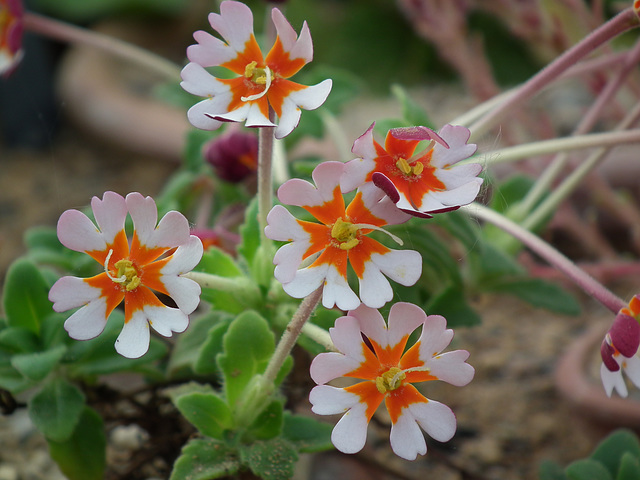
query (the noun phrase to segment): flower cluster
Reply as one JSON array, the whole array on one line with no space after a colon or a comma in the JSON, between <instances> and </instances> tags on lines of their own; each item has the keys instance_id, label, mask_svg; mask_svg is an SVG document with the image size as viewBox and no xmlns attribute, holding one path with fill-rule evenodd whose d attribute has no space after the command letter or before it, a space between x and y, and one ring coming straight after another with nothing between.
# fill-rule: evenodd
<instances>
[{"instance_id":1,"label":"flower cluster","mask_svg":"<svg viewBox=\"0 0 640 480\"><path fill-rule=\"evenodd\" d=\"M195 31L194 38L197 43L186 50L190 62L182 71L182 87L192 94L207 98L191 108L188 112L189 121L199 129L212 130L219 128L222 122L245 122L246 126L255 127L274 126L271 110L280 119L275 130L276 139L286 137L297 125L301 115L301 108L312 110L323 104L331 90L332 80L326 80L315 86L306 86L287 80L313 59L313 50L310 32L305 21L299 37L277 7L272 10L272 18L277 34L275 43L265 58L254 36L252 11L245 4L233 1L223 1L220 7L220 14L210 13L209 20L211 26L224 40L219 39L204 31ZM204 69L214 66L226 68L237 76L230 79L216 78Z\"/></svg>"},{"instance_id":2,"label":"flower cluster","mask_svg":"<svg viewBox=\"0 0 640 480\"><path fill-rule=\"evenodd\" d=\"M601 366L601 378L607 395L611 396L614 389L624 398L629 394L622 374L623 369L635 386L640 388L640 358L638 354L640 343L640 295L635 295L627 307L620 310L604 339L601 346L601 354L603 362Z\"/></svg>"},{"instance_id":3,"label":"flower cluster","mask_svg":"<svg viewBox=\"0 0 640 480\"><path fill-rule=\"evenodd\" d=\"M22 57L22 48L23 18L24 12L21 0L0 0L0 74L8 74L13 70Z\"/></svg>"},{"instance_id":4,"label":"flower cluster","mask_svg":"<svg viewBox=\"0 0 640 480\"><path fill-rule=\"evenodd\" d=\"M390 441L394 453L408 460L414 460L418 454L426 454L427 448L420 427L437 441L448 441L455 434L456 420L450 408L443 404L425 397L411 384L435 380L441 380L456 386L464 386L472 380L475 370L465 362L470 354L462 349L440 354L452 341L453 331L446 328L446 319L436 315L427 316L424 311L415 305L407 303L396 303L391 307L387 324L379 312L364 305L338 319L329 333L339 352L324 353L317 356L311 366L311 376L318 385L311 390L310 399L315 413L323 415L344 414L332 432L332 443L343 453L355 453L362 449L366 440L368 423L380 404L384 401L392 422ZM326 383L339 377L357 378L363 381L344 388L329 387ZM405 351L410 334L420 327L421 331L419 339Z\"/></svg>"},{"instance_id":5,"label":"flower cluster","mask_svg":"<svg viewBox=\"0 0 640 480\"><path fill-rule=\"evenodd\" d=\"M115 344L116 351L125 357L138 358L147 352L150 340L149 325L159 334L169 337L174 332L183 332L188 326L188 317L199 304L200 286L192 280L180 276L196 267L202 257L203 249L200 239L190 234L188 222L181 213L174 211L168 212L157 225L157 209L153 198L130 192L125 198L114 192L106 192L102 200L96 197L92 199L91 205L98 229L84 213L76 210L68 210L61 215L57 226L58 238L63 245L72 250L86 253L103 266L103 272L91 278L63 277L54 284L49 293L55 311L61 312L77 307L81 307L66 320L64 327L72 338L79 340L91 339L101 334L112 311L124 300L125 324ZM130 245L124 228L127 213L131 216L135 227ZM152 290L169 296L175 301L177 308L165 306Z\"/></svg>"}]
</instances>

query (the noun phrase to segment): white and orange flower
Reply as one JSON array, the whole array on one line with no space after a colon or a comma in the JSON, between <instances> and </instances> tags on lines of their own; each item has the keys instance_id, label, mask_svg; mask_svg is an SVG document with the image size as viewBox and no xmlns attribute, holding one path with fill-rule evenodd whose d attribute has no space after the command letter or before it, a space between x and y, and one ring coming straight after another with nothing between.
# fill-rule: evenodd
<instances>
[{"instance_id":1,"label":"white and orange flower","mask_svg":"<svg viewBox=\"0 0 640 480\"><path fill-rule=\"evenodd\" d=\"M22 57L22 42L24 9L20 0L0 0L0 74L8 74L13 70Z\"/></svg>"},{"instance_id":2,"label":"white and orange flower","mask_svg":"<svg viewBox=\"0 0 640 480\"><path fill-rule=\"evenodd\" d=\"M287 80L313 59L313 47L308 25L304 23L299 37L278 8L272 9L272 17L277 33L275 42L265 59L253 33L253 14L245 4L234 1L223 1L220 7L220 14L210 13L209 20L212 28L218 32L224 41L202 31L194 32L194 38L198 43L189 47L186 52L190 62L182 71L182 87L190 93L207 98L194 106L187 112L190 123L199 129L212 130L219 128L222 122L244 122L251 127L274 126L270 118L270 108L279 119L275 132L276 138L284 138L299 124L301 109L312 110L323 104L331 90L332 80L326 80L314 86L306 86ZM224 67L239 76L230 79L216 78L204 69L213 66Z\"/></svg>"},{"instance_id":3,"label":"white and orange flower","mask_svg":"<svg viewBox=\"0 0 640 480\"><path fill-rule=\"evenodd\" d=\"M311 376L318 385L309 393L313 412L322 415L344 414L334 428L331 438L335 447L345 453L356 453L362 449L366 441L368 424L378 407L384 401L392 422L390 441L393 452L406 460L412 460L428 451L420 427L436 440L445 442L452 438L456 429L456 419L450 408L443 404L426 398L411 384L426 381L441 380L456 386L464 386L472 380L475 370L465 362L470 353L461 349L440 354L452 341L453 331L446 328L446 319L437 315L427 316L424 311L415 305L407 303L396 303L390 308L388 326L379 312L363 305L337 320L330 333L338 352L322 353L312 361ZM344 388L338 388L325 384L339 377L357 378L364 381ZM419 327L423 331L415 344L405 351L410 334Z\"/></svg>"},{"instance_id":4,"label":"white and orange flower","mask_svg":"<svg viewBox=\"0 0 640 480\"><path fill-rule=\"evenodd\" d=\"M384 148L373 139L373 123L367 131L354 142L352 152L360 157L347 163L345 175L341 183L343 192L351 191L366 182L372 182L386 193L398 208L412 215L431 219L433 214L455 210L461 206L470 203L476 198L483 180L476 176L483 170L480 164L474 163L454 165L476 153L476 145L467 143L470 133L465 127L445 125L438 134L423 126L391 129L387 134ZM425 149L416 152L418 145L424 141L430 142Z\"/></svg>"},{"instance_id":5,"label":"white and orange flower","mask_svg":"<svg viewBox=\"0 0 640 480\"><path fill-rule=\"evenodd\" d=\"M283 206L276 205L267 216L268 225L265 229L266 236L274 240L292 242L281 247L274 256L275 276L288 294L296 298L304 298L323 284L323 304L327 309L336 306L343 310L355 309L361 302L377 309L393 298L393 291L386 276L405 286L413 285L420 277L422 266L420 253L412 250L392 250L367 235L375 230L382 230L382 226L406 222L411 217L398 210L380 190L371 185L364 186L346 208L339 184L345 165L339 162L324 162L315 168L312 175L315 185L300 179L292 179L284 183L278 190L278 197L282 203L302 207L321 223L298 220ZM347 267L349 263L359 280L359 298L347 283ZM305 260L311 265L298 269Z\"/></svg>"},{"instance_id":6,"label":"white and orange flower","mask_svg":"<svg viewBox=\"0 0 640 480\"><path fill-rule=\"evenodd\" d=\"M112 311L124 300L125 324L115 344L116 351L125 357L138 358L147 352L150 340L149 325L159 334L169 337L174 332L183 332L188 326L188 316L199 305L200 286L194 281L180 276L196 267L202 257L203 249L200 239L190 234L188 221L181 213L174 211L168 212L157 225L157 208L153 199L137 193L128 194L126 199L114 192L106 192L101 200L94 196L91 205L98 228L83 212L68 209L60 217L57 228L60 243L73 250L87 253L105 268L103 272L91 278L63 277L54 284L49 293L55 311L60 312L81 307L66 320L64 326L73 339L88 340L101 334ZM127 212L131 215L135 227L130 245L124 228ZM170 296L179 308L169 307L163 304L152 290Z\"/></svg>"},{"instance_id":7,"label":"white and orange flower","mask_svg":"<svg viewBox=\"0 0 640 480\"><path fill-rule=\"evenodd\" d=\"M640 295L635 295L626 307L620 310L601 345L601 355L603 362L601 366L601 378L606 394L610 397L614 389L623 397L628 397L628 390L622 374L623 370L635 386L640 388L640 359L638 350L640 345Z\"/></svg>"}]
</instances>

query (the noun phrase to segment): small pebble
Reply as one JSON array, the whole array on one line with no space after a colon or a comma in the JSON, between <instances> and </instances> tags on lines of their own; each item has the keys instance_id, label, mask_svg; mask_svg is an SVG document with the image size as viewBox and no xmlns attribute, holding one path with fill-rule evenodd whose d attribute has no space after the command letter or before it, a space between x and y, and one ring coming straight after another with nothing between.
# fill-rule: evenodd
<instances>
[{"instance_id":1,"label":"small pebble","mask_svg":"<svg viewBox=\"0 0 640 480\"><path fill-rule=\"evenodd\" d=\"M114 447L123 449L136 450L140 448L149 439L149 435L147 432L137 425L133 424L134 425L126 425L115 427L111 434L111 441Z\"/></svg>"},{"instance_id":2,"label":"small pebble","mask_svg":"<svg viewBox=\"0 0 640 480\"><path fill-rule=\"evenodd\" d=\"M0 480L18 480L19 477L18 474L17 468L11 465L0 465Z\"/></svg>"}]
</instances>

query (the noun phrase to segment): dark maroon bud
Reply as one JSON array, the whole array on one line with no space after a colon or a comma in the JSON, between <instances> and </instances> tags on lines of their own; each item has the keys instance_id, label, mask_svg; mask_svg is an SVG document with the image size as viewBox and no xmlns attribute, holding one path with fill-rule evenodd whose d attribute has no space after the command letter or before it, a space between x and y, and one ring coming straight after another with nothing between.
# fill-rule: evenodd
<instances>
[{"instance_id":1,"label":"dark maroon bud","mask_svg":"<svg viewBox=\"0 0 640 480\"><path fill-rule=\"evenodd\" d=\"M640 325L636 319L623 313L619 313L616 317L609 331L611 342L617 351L627 358L634 356L637 352L640 344Z\"/></svg>"},{"instance_id":2,"label":"dark maroon bud","mask_svg":"<svg viewBox=\"0 0 640 480\"><path fill-rule=\"evenodd\" d=\"M609 345L605 338L601 345L601 355L603 362L605 366L609 371L614 372L619 371L620 367L613 357L615 350Z\"/></svg>"},{"instance_id":3,"label":"dark maroon bud","mask_svg":"<svg viewBox=\"0 0 640 480\"><path fill-rule=\"evenodd\" d=\"M247 132L239 131L233 131L221 135L206 144L203 149L203 154L205 158L213 167L220 178L229 182L238 183L257 171L258 141L256 135Z\"/></svg>"}]
</instances>

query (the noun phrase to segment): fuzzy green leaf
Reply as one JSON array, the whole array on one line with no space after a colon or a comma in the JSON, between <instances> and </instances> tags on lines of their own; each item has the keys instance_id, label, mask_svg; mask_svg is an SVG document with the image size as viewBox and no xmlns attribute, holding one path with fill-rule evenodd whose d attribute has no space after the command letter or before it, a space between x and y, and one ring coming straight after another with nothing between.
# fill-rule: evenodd
<instances>
[{"instance_id":1,"label":"fuzzy green leaf","mask_svg":"<svg viewBox=\"0 0 640 480\"><path fill-rule=\"evenodd\" d=\"M239 400L245 388L255 375L263 372L275 347L274 335L270 329L267 321L255 311L246 311L234 319L223 338L224 353L218 355L216 359L225 379L224 384L225 395L228 403L232 409Z\"/></svg>"},{"instance_id":2,"label":"fuzzy green leaf","mask_svg":"<svg viewBox=\"0 0 640 480\"><path fill-rule=\"evenodd\" d=\"M481 323L481 317L471 307L467 302L461 286L457 285L451 285L432 297L426 307L426 311L430 314L435 314L445 316L450 327L473 326Z\"/></svg>"},{"instance_id":3,"label":"fuzzy green leaf","mask_svg":"<svg viewBox=\"0 0 640 480\"><path fill-rule=\"evenodd\" d=\"M225 401L213 393L205 393L196 392L178 396L174 402L176 406L183 416L199 430L204 435L222 440L224 431L233 427L233 418L230 410Z\"/></svg>"},{"instance_id":4,"label":"fuzzy green leaf","mask_svg":"<svg viewBox=\"0 0 640 480\"><path fill-rule=\"evenodd\" d=\"M637 436L632 431L621 429L612 433L597 446L590 458L599 462L606 466L612 477L616 478L621 459L625 452L629 452L636 458L640 458L640 443Z\"/></svg>"},{"instance_id":5,"label":"fuzzy green leaf","mask_svg":"<svg viewBox=\"0 0 640 480\"><path fill-rule=\"evenodd\" d=\"M259 415L249 428L250 433L252 437L262 440L270 439L280 434L283 426L283 399L276 399L271 402Z\"/></svg>"},{"instance_id":6,"label":"fuzzy green leaf","mask_svg":"<svg viewBox=\"0 0 640 480\"><path fill-rule=\"evenodd\" d=\"M600 462L590 459L582 459L584 460L579 460L569 465L566 469L566 473L569 480L612 480L613 478L605 466Z\"/></svg>"},{"instance_id":7,"label":"fuzzy green leaf","mask_svg":"<svg viewBox=\"0 0 640 480\"><path fill-rule=\"evenodd\" d=\"M217 440L209 439L192 439L183 447L180 455L174 464L170 480L211 480L219 478L231 476L238 472L240 468L240 463L233 450Z\"/></svg>"},{"instance_id":8,"label":"fuzzy green leaf","mask_svg":"<svg viewBox=\"0 0 640 480\"><path fill-rule=\"evenodd\" d=\"M34 352L40 349L38 338L31 330L24 327L8 327L0 331L0 349L10 353L21 353Z\"/></svg>"},{"instance_id":9,"label":"fuzzy green leaf","mask_svg":"<svg viewBox=\"0 0 640 480\"><path fill-rule=\"evenodd\" d=\"M564 473L564 469L557 464L549 460L545 460L540 464L539 473L539 480L567 480L566 474Z\"/></svg>"},{"instance_id":10,"label":"fuzzy green leaf","mask_svg":"<svg viewBox=\"0 0 640 480\"><path fill-rule=\"evenodd\" d=\"M624 452L621 459L619 468L617 473L616 480L636 480L640 479L640 460L629 452Z\"/></svg>"},{"instance_id":11,"label":"fuzzy green leaf","mask_svg":"<svg viewBox=\"0 0 640 480\"><path fill-rule=\"evenodd\" d=\"M281 480L291 478L293 475L295 465L298 459L298 455L293 445L285 439L279 437L266 441L259 441L247 446L242 446L240 450L242 463L248 465L253 473L264 480Z\"/></svg>"},{"instance_id":12,"label":"fuzzy green leaf","mask_svg":"<svg viewBox=\"0 0 640 480\"><path fill-rule=\"evenodd\" d=\"M516 279L506 277L504 281L493 284L490 288L484 290L512 294L536 307L567 315L578 315L581 311L580 303L570 294L559 286L537 278L532 278Z\"/></svg>"},{"instance_id":13,"label":"fuzzy green leaf","mask_svg":"<svg viewBox=\"0 0 640 480\"><path fill-rule=\"evenodd\" d=\"M33 352L14 355L11 360L11 365L25 377L31 380L37 381L41 381L55 369L66 352L68 348L64 345L60 345L51 349L40 352Z\"/></svg>"},{"instance_id":14,"label":"fuzzy green leaf","mask_svg":"<svg viewBox=\"0 0 640 480\"><path fill-rule=\"evenodd\" d=\"M232 257L218 248L210 247L204 254L201 261L195 270L210 273L227 278L241 277L245 276ZM209 288L202 288L201 299L212 304L215 309L238 314L246 309L246 303L232 294L232 293Z\"/></svg>"},{"instance_id":15,"label":"fuzzy green leaf","mask_svg":"<svg viewBox=\"0 0 640 480\"><path fill-rule=\"evenodd\" d=\"M48 299L49 286L36 266L30 261L23 259L19 259L10 266L6 276L3 296L4 308L9 326L26 328L39 335L41 321L48 315L53 313L52 304Z\"/></svg>"},{"instance_id":16,"label":"fuzzy green leaf","mask_svg":"<svg viewBox=\"0 0 640 480\"><path fill-rule=\"evenodd\" d=\"M43 389L31 398L28 405L30 418L34 424L48 439L58 442L65 442L70 438L81 417L85 404L84 395L78 388L62 379L55 379L45 385Z\"/></svg>"},{"instance_id":17,"label":"fuzzy green leaf","mask_svg":"<svg viewBox=\"0 0 640 480\"><path fill-rule=\"evenodd\" d=\"M48 439L50 455L58 465L60 469L69 480L102 480L106 463L106 439L101 417L93 410L85 406L77 423L70 437L65 441L58 442Z\"/></svg>"}]
</instances>

